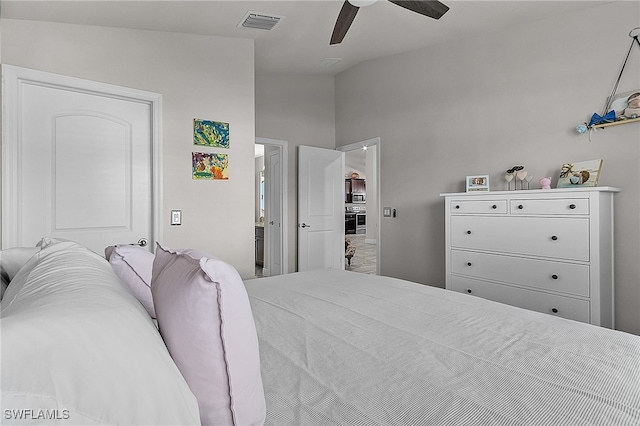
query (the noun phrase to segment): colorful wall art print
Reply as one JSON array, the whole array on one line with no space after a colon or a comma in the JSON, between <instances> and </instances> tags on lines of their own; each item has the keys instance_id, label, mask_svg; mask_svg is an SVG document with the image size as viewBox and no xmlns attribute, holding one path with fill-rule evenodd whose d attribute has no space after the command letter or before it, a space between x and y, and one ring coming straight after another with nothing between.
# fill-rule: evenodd
<instances>
[{"instance_id":1,"label":"colorful wall art print","mask_svg":"<svg viewBox=\"0 0 640 426\"><path fill-rule=\"evenodd\" d=\"M192 152L192 178L196 180L228 180L228 154L206 153Z\"/></svg>"},{"instance_id":2,"label":"colorful wall art print","mask_svg":"<svg viewBox=\"0 0 640 426\"><path fill-rule=\"evenodd\" d=\"M557 185L558 188L565 188L582 186L585 187L593 187L597 186L598 181L602 165L602 159L594 160L571 163L566 163L562 165Z\"/></svg>"},{"instance_id":3,"label":"colorful wall art print","mask_svg":"<svg viewBox=\"0 0 640 426\"><path fill-rule=\"evenodd\" d=\"M220 148L229 148L229 123L197 119L193 119L193 129L194 145L199 145Z\"/></svg>"}]
</instances>

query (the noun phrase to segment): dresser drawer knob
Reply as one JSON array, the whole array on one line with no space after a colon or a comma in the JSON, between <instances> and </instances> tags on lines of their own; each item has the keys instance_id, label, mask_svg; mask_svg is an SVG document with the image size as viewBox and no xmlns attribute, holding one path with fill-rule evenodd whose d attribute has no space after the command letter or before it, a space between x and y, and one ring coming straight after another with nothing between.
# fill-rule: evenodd
<instances>
[{"instance_id":1,"label":"dresser drawer knob","mask_svg":"<svg viewBox=\"0 0 640 426\"><path fill-rule=\"evenodd\" d=\"M571 209L575 209L576 207L576 205L574 204L570 204L569 207Z\"/></svg>"},{"instance_id":2,"label":"dresser drawer knob","mask_svg":"<svg viewBox=\"0 0 640 426\"><path fill-rule=\"evenodd\" d=\"M556 280L558 279L558 275L554 274L550 277L552 277L552 279Z\"/></svg>"},{"instance_id":3,"label":"dresser drawer knob","mask_svg":"<svg viewBox=\"0 0 640 426\"><path fill-rule=\"evenodd\" d=\"M456 205L455 208L456 209L460 209L460 205Z\"/></svg>"},{"instance_id":4,"label":"dresser drawer knob","mask_svg":"<svg viewBox=\"0 0 640 426\"><path fill-rule=\"evenodd\" d=\"M472 290L471 289L467 289L467 293L471 294L472 292Z\"/></svg>"},{"instance_id":5,"label":"dresser drawer knob","mask_svg":"<svg viewBox=\"0 0 640 426\"><path fill-rule=\"evenodd\" d=\"M490 207L493 209L497 209L497 205L494 204Z\"/></svg>"},{"instance_id":6,"label":"dresser drawer knob","mask_svg":"<svg viewBox=\"0 0 640 426\"><path fill-rule=\"evenodd\" d=\"M473 265L472 264L471 262L467 262L467 266L469 267Z\"/></svg>"},{"instance_id":7,"label":"dresser drawer knob","mask_svg":"<svg viewBox=\"0 0 640 426\"><path fill-rule=\"evenodd\" d=\"M555 314L556 314L560 311L556 308L554 307L550 310Z\"/></svg>"},{"instance_id":8,"label":"dresser drawer knob","mask_svg":"<svg viewBox=\"0 0 640 426\"><path fill-rule=\"evenodd\" d=\"M525 207L521 204L517 206L518 209L522 209Z\"/></svg>"},{"instance_id":9,"label":"dresser drawer knob","mask_svg":"<svg viewBox=\"0 0 640 426\"><path fill-rule=\"evenodd\" d=\"M558 240L558 237L554 235L550 238L554 241Z\"/></svg>"},{"instance_id":10,"label":"dresser drawer knob","mask_svg":"<svg viewBox=\"0 0 640 426\"><path fill-rule=\"evenodd\" d=\"M471 230L467 230L466 233L466 234L470 235L472 233Z\"/></svg>"}]
</instances>

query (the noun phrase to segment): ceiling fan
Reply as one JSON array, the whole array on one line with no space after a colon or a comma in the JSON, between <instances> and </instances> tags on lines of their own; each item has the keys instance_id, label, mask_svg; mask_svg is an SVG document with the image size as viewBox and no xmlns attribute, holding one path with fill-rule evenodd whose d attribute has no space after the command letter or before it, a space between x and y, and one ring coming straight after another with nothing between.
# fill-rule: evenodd
<instances>
[{"instance_id":1,"label":"ceiling fan","mask_svg":"<svg viewBox=\"0 0 640 426\"><path fill-rule=\"evenodd\" d=\"M331 38L330 45L338 44L342 42L357 13L361 7L367 6L376 2L378 0L347 0L344 3L338 16ZM437 20L443 16L450 8L439 1L433 0L388 0L392 3L412 11L429 17Z\"/></svg>"}]
</instances>

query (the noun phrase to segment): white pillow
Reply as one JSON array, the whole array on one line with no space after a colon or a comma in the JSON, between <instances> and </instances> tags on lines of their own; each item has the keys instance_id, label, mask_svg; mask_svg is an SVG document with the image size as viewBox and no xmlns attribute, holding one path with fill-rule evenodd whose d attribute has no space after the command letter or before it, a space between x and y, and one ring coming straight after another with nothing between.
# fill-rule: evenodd
<instances>
[{"instance_id":1,"label":"white pillow","mask_svg":"<svg viewBox=\"0 0 640 426\"><path fill-rule=\"evenodd\" d=\"M17 273L28 261L34 254L40 251L40 248L36 247L18 247L0 250L0 270L4 271L10 281L14 278Z\"/></svg>"},{"instance_id":2,"label":"white pillow","mask_svg":"<svg viewBox=\"0 0 640 426\"><path fill-rule=\"evenodd\" d=\"M194 250L173 251L158 245L153 267L152 290L160 332L171 355L198 401L202 425L262 425L265 419L266 407L261 375L258 343L254 320L244 284L237 271L231 265Z\"/></svg>"},{"instance_id":3,"label":"white pillow","mask_svg":"<svg viewBox=\"0 0 640 426\"><path fill-rule=\"evenodd\" d=\"M10 281L7 273L0 269L0 286L1 284L0 291L0 301L1 301L8 286Z\"/></svg>"},{"instance_id":4,"label":"white pillow","mask_svg":"<svg viewBox=\"0 0 640 426\"><path fill-rule=\"evenodd\" d=\"M4 297L5 293L10 283L17 274L32 257L36 253L41 250L37 247L17 247L3 250L0 250L0 302Z\"/></svg>"},{"instance_id":5,"label":"white pillow","mask_svg":"<svg viewBox=\"0 0 640 426\"><path fill-rule=\"evenodd\" d=\"M151 252L139 246L129 245L116 245L105 248L105 255L119 279L143 305L152 318L156 318L151 289L151 280L154 256Z\"/></svg>"},{"instance_id":6,"label":"white pillow","mask_svg":"<svg viewBox=\"0 0 640 426\"><path fill-rule=\"evenodd\" d=\"M0 394L0 405L5 416L4 410L33 410L33 417L20 420L15 417L0 420L1 424L116 425L199 425L199 413L196 399L169 354L163 341L144 308L120 282L105 258L76 243L67 242L49 245L32 257L11 282L2 304L2 388ZM43 411L58 412L56 419L35 416ZM32 265L28 275L23 272Z\"/></svg>"},{"instance_id":7,"label":"white pillow","mask_svg":"<svg viewBox=\"0 0 640 426\"><path fill-rule=\"evenodd\" d=\"M73 241L65 239L50 237L44 237L35 245L40 248L42 248L41 249L54 244L63 243L63 242L68 243L72 242L75 243L75 241Z\"/></svg>"}]
</instances>

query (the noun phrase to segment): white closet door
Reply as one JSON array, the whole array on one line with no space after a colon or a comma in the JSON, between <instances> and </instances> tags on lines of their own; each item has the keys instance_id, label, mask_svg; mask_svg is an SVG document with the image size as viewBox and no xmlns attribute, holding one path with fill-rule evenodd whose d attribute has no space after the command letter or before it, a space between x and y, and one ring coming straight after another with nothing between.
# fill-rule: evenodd
<instances>
[{"instance_id":1,"label":"white closet door","mask_svg":"<svg viewBox=\"0 0 640 426\"><path fill-rule=\"evenodd\" d=\"M8 206L3 206L3 246L32 246L43 236L68 239L80 242L99 254L108 245L122 243L136 243L142 238L154 242L153 187L152 177L153 125L151 103L106 93L53 84L17 79L17 95L16 104L17 128L12 155L6 161L12 162L17 193Z\"/></svg>"}]
</instances>

